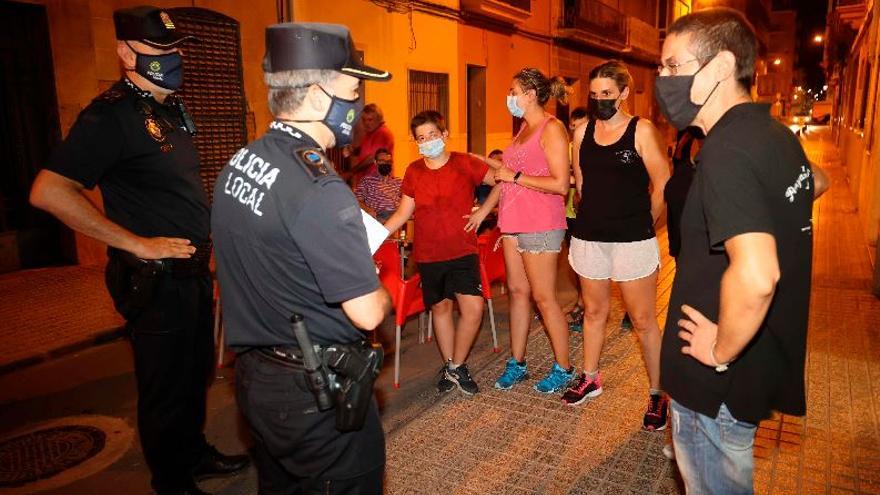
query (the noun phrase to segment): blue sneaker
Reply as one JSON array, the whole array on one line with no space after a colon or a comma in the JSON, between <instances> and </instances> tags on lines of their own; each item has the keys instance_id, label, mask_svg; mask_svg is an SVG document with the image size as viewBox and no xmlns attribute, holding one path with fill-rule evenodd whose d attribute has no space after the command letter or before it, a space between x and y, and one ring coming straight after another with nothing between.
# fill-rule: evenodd
<instances>
[{"instance_id":1,"label":"blue sneaker","mask_svg":"<svg viewBox=\"0 0 880 495\"><path fill-rule=\"evenodd\" d=\"M560 392L565 389L574 376L574 366L569 370L562 368L558 363L554 362L552 368L544 378L535 384L534 389L539 392L548 394Z\"/></svg>"},{"instance_id":2,"label":"blue sneaker","mask_svg":"<svg viewBox=\"0 0 880 495\"><path fill-rule=\"evenodd\" d=\"M521 364L512 357L506 362L506 367L504 372L497 380L494 385L495 388L501 390L509 390L516 384L528 378L527 366L525 363Z\"/></svg>"}]
</instances>

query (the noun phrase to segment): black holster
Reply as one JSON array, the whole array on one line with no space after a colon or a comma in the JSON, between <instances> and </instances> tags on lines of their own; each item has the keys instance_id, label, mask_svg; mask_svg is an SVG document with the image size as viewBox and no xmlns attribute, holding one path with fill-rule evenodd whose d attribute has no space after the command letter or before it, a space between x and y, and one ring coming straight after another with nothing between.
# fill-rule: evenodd
<instances>
[{"instance_id":1,"label":"black holster","mask_svg":"<svg viewBox=\"0 0 880 495\"><path fill-rule=\"evenodd\" d=\"M111 248L108 252L110 259L106 275L107 284L117 310L124 317L129 320L135 317L152 302L159 277L161 276L161 267L146 260L141 259L128 252Z\"/></svg>"},{"instance_id":2,"label":"black holster","mask_svg":"<svg viewBox=\"0 0 880 495\"><path fill-rule=\"evenodd\" d=\"M333 377L336 408L336 429L343 432L360 430L364 424L369 405L373 398L373 385L380 371L384 355L381 347L362 342L357 344L343 345L339 344L326 347L323 352L325 366L336 376Z\"/></svg>"}]
</instances>

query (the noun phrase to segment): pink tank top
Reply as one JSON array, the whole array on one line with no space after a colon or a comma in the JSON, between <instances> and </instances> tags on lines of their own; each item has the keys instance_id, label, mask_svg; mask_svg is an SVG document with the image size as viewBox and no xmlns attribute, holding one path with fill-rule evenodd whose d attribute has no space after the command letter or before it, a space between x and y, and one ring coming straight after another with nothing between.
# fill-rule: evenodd
<instances>
[{"instance_id":1,"label":"pink tank top","mask_svg":"<svg viewBox=\"0 0 880 495\"><path fill-rule=\"evenodd\" d=\"M499 207L499 228L504 233L521 233L542 232L566 228L565 215L565 199L562 195L541 192L512 183L503 183ZM549 164L540 142L542 133L547 124L553 118L548 116L524 143L518 144L515 139L503 152L503 163L509 168L529 176L550 176ZM524 124L516 137L523 132Z\"/></svg>"}]
</instances>

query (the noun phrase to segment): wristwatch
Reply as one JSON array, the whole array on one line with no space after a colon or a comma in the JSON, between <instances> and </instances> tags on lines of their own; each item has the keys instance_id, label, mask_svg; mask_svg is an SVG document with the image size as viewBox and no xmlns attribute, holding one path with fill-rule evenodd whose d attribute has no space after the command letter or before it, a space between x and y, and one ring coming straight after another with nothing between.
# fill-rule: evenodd
<instances>
[{"instance_id":1,"label":"wristwatch","mask_svg":"<svg viewBox=\"0 0 880 495\"><path fill-rule=\"evenodd\" d=\"M513 183L517 183L518 179L522 176L522 171L517 171L513 177L512 181Z\"/></svg>"},{"instance_id":2,"label":"wristwatch","mask_svg":"<svg viewBox=\"0 0 880 495\"><path fill-rule=\"evenodd\" d=\"M715 365L714 369L718 373L722 373L728 370L730 362L723 363L719 363L715 356L714 351L717 341L717 339L712 345L710 351L710 355Z\"/></svg>"}]
</instances>

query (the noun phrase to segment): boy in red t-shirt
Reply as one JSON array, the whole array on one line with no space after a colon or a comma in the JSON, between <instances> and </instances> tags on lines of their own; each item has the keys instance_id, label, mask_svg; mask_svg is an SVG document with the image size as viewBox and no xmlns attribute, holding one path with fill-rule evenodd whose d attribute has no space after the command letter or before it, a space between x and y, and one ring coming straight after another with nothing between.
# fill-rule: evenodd
<instances>
[{"instance_id":1,"label":"boy in red t-shirt","mask_svg":"<svg viewBox=\"0 0 880 495\"><path fill-rule=\"evenodd\" d=\"M480 278L476 229L469 228L474 188L481 183L494 184L493 174L485 163L466 154L446 150L448 135L443 116L434 110L418 113L411 121L410 129L423 157L411 163L404 174L400 206L384 225L391 233L397 230L415 213L413 258L417 263L422 279L424 303L433 312L433 322L437 343L445 365L441 368L438 390L445 393L457 386L464 394L471 395L478 392L479 388L470 375L465 361L480 329L484 303ZM458 302L461 315L456 329L453 320L453 300Z\"/></svg>"}]
</instances>

